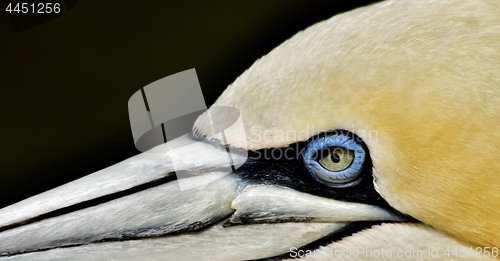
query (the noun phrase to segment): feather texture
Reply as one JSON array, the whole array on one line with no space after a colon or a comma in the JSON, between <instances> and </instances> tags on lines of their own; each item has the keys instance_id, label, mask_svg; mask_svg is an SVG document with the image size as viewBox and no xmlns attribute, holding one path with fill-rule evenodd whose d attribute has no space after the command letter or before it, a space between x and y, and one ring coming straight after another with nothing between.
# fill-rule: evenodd
<instances>
[{"instance_id":1,"label":"feather texture","mask_svg":"<svg viewBox=\"0 0 500 261\"><path fill-rule=\"evenodd\" d=\"M240 110L245 127L246 136L231 135L230 144L255 149L286 146L325 131L340 129L349 130L363 138L369 149L373 163L376 189L394 208L469 243L485 246L500 246L500 133L500 2L491 0L403 0L383 2L336 16L300 32L256 62L225 91L214 105L234 106ZM207 122L197 121L194 129L203 130ZM225 115L213 115L222 119Z\"/></svg>"}]
</instances>

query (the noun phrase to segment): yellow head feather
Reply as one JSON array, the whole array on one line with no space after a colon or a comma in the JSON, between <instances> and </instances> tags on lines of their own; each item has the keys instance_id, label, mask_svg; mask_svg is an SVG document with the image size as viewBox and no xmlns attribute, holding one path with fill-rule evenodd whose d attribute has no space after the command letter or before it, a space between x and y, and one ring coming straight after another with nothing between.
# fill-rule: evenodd
<instances>
[{"instance_id":1,"label":"yellow head feather","mask_svg":"<svg viewBox=\"0 0 500 261\"><path fill-rule=\"evenodd\" d=\"M246 146L249 150L269 147L283 147L321 132L338 129L347 129L361 136L369 148L373 162L376 189L395 208L460 239L478 245L500 246L500 2L483 0L404 0L384 2L339 15L311 27L290 39L259 60L243 74L221 95L216 104L232 106L241 110L246 132L246 141L235 138L228 141L234 146ZM203 129L206 122L198 121L194 128Z\"/></svg>"}]
</instances>

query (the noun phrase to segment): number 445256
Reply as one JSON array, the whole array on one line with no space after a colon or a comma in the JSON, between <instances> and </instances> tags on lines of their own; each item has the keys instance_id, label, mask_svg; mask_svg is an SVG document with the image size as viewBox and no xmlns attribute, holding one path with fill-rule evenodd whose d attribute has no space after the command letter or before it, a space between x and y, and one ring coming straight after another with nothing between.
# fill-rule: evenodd
<instances>
[{"instance_id":1,"label":"number 445256","mask_svg":"<svg viewBox=\"0 0 500 261\"><path fill-rule=\"evenodd\" d=\"M9 3L6 8L6 11L10 13L14 12L19 13L59 13L61 12L61 8L60 3L19 3L15 4Z\"/></svg>"}]
</instances>

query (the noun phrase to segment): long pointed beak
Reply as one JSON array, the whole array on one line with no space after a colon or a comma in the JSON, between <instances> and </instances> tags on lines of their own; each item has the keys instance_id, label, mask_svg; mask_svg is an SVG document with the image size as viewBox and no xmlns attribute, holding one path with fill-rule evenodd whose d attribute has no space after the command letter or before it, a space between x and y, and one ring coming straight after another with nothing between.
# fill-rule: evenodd
<instances>
[{"instance_id":1,"label":"long pointed beak","mask_svg":"<svg viewBox=\"0 0 500 261\"><path fill-rule=\"evenodd\" d=\"M80 245L95 242L150 237L195 230L233 213L230 204L235 195L237 183L234 175L228 176L228 156L231 156L232 164L237 166L242 164L247 158L238 154L230 154L224 149L202 142L196 142L185 135L173 141L111 167L0 210L0 229L4 230L0 235L0 251L3 255L51 249L56 247ZM174 164L177 171L187 177L177 180L172 180L174 173Z\"/></svg>"},{"instance_id":2,"label":"long pointed beak","mask_svg":"<svg viewBox=\"0 0 500 261\"><path fill-rule=\"evenodd\" d=\"M138 260L183 260L192 258L194 250L200 260L215 260L255 259L283 254L292 246L303 246L341 229L350 222L364 220L402 220L398 217L379 207L355 203L338 202L284 188L250 185L237 170L248 159L245 153L231 151L226 147L194 140L186 135L103 170L0 210L0 256L0 260ZM279 224L265 224L275 222L288 222ZM281 244L270 244L270 240Z\"/></svg>"}]
</instances>

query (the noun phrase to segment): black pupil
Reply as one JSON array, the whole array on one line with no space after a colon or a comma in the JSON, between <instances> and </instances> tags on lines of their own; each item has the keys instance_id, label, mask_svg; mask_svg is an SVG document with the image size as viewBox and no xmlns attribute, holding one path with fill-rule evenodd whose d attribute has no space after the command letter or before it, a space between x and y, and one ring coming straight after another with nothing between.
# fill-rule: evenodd
<instances>
[{"instance_id":1,"label":"black pupil","mask_svg":"<svg viewBox=\"0 0 500 261\"><path fill-rule=\"evenodd\" d=\"M340 161L340 157L336 152L331 154L331 159L333 163L339 163Z\"/></svg>"}]
</instances>

